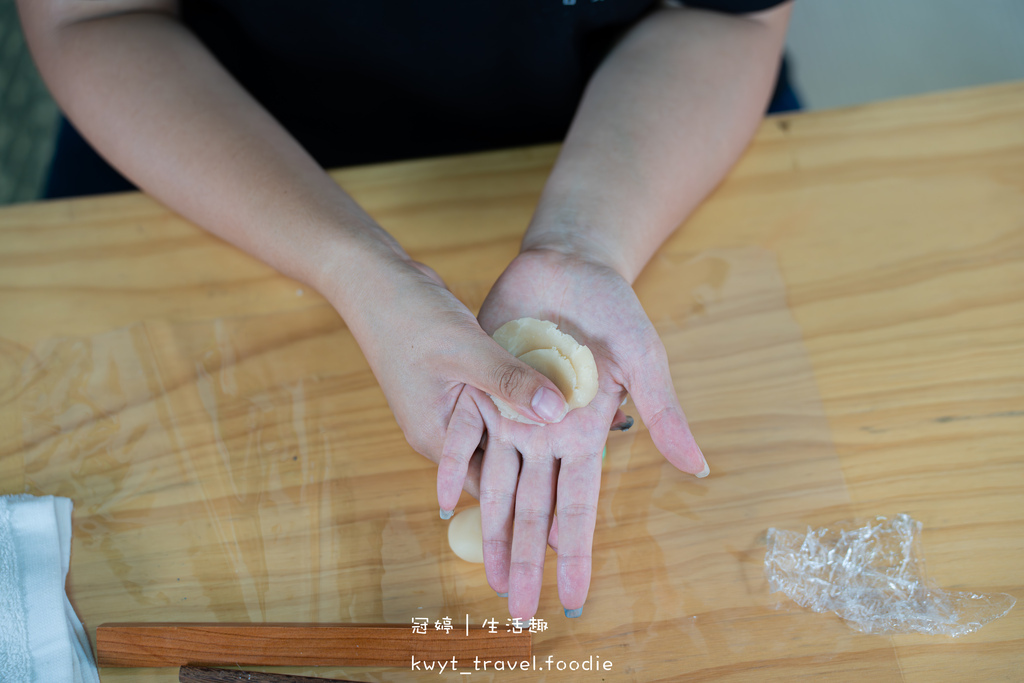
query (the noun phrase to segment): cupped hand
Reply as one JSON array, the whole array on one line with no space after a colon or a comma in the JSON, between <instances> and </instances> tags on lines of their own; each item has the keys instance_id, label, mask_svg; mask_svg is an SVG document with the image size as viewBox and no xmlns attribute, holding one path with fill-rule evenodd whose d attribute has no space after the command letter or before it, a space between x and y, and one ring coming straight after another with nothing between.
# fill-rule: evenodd
<instances>
[{"instance_id":1,"label":"cupped hand","mask_svg":"<svg viewBox=\"0 0 1024 683\"><path fill-rule=\"evenodd\" d=\"M603 450L609 426L626 394L630 395L657 448L679 470L705 477L708 467L688 427L673 386L665 349L628 282L608 266L553 251L538 250L522 252L499 278L480 310L480 324L489 333L508 321L527 316L550 321L591 349L598 367L599 391L589 406L572 411L560 422L537 427L502 418L485 393L473 389L461 392L451 422L472 427L449 432L438 472L438 493L442 508L456 501L469 464L484 428L488 436L479 480L485 567L490 586L500 594L508 593L510 615L527 620L536 614L541 590L546 546L555 512L557 516L558 591L567 616L579 616L590 585L592 543L596 520Z\"/></svg>"}]
</instances>

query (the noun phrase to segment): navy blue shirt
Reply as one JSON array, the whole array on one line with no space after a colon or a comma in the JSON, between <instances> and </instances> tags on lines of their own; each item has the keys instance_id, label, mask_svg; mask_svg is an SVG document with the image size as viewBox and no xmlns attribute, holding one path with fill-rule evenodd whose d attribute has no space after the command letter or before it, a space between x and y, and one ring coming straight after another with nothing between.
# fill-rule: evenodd
<instances>
[{"instance_id":1,"label":"navy blue shirt","mask_svg":"<svg viewBox=\"0 0 1024 683\"><path fill-rule=\"evenodd\" d=\"M563 139L589 78L616 39L659 4L650 0L579 0L571 5L562 0L450 0L445 2L312 0L283 2L270 0L182 0L182 18L237 79L326 167L554 141ZM734 12L750 12L779 4L782 0L706 0L688 5Z\"/></svg>"},{"instance_id":2,"label":"navy blue shirt","mask_svg":"<svg viewBox=\"0 0 1024 683\"><path fill-rule=\"evenodd\" d=\"M412 0L181 0L181 19L233 75L325 168L558 141L564 138L588 80L615 41L660 3L650 0L528 0L449 0L431 3ZM100 158L68 123L63 120L46 190L48 198L126 190L133 186ZM737 13L768 9L784 0L698 0L687 6Z\"/></svg>"}]
</instances>

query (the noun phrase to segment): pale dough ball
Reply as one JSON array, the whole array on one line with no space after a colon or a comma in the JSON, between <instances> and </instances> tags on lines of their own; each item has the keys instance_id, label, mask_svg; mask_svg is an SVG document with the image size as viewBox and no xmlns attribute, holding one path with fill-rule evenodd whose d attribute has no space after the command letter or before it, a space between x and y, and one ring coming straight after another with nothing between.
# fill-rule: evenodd
<instances>
[{"instance_id":1,"label":"pale dough ball","mask_svg":"<svg viewBox=\"0 0 1024 683\"><path fill-rule=\"evenodd\" d=\"M521 355L519 359L553 381L558 389L562 392L563 396L569 396L573 393L577 380L577 375L569 359L562 355L554 348L533 350Z\"/></svg>"},{"instance_id":2,"label":"pale dough ball","mask_svg":"<svg viewBox=\"0 0 1024 683\"><path fill-rule=\"evenodd\" d=\"M468 562L477 563L483 563L481 512L480 507L476 506L465 509L454 516L448 527L448 542L453 552L460 558Z\"/></svg>"},{"instance_id":3,"label":"pale dough ball","mask_svg":"<svg viewBox=\"0 0 1024 683\"><path fill-rule=\"evenodd\" d=\"M505 323L492 335L496 342L509 352L547 377L557 386L566 399L566 411L586 406L596 395L598 387L597 367L591 351L570 336L558 330L555 323L527 317ZM531 424L540 424L518 414L502 400L491 396L503 416L516 421Z\"/></svg>"}]
</instances>

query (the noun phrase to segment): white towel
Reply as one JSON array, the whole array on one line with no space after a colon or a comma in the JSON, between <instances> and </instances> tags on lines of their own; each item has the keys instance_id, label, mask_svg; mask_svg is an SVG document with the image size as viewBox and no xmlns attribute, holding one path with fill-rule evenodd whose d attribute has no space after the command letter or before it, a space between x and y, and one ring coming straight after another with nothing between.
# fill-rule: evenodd
<instances>
[{"instance_id":1,"label":"white towel","mask_svg":"<svg viewBox=\"0 0 1024 683\"><path fill-rule=\"evenodd\" d=\"M51 496L12 495L0 497L0 681L7 683L99 683L98 673L86 634L65 593L65 583L70 564L72 500Z\"/></svg>"}]
</instances>

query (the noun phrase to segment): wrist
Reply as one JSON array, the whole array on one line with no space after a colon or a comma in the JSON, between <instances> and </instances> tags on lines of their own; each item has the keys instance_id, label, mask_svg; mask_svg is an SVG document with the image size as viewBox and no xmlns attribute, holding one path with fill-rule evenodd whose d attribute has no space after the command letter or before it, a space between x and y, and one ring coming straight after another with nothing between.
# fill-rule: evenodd
<instances>
[{"instance_id":1,"label":"wrist","mask_svg":"<svg viewBox=\"0 0 1024 683\"><path fill-rule=\"evenodd\" d=\"M338 227L319 251L310 284L326 298L351 327L367 305L387 295L395 281L394 270L408 264L409 258L393 238L375 223L362 225Z\"/></svg>"},{"instance_id":2,"label":"wrist","mask_svg":"<svg viewBox=\"0 0 1024 683\"><path fill-rule=\"evenodd\" d=\"M637 264L637 250L631 247L626 238L628 232L625 228L606 224L600 225L584 222L575 217L570 217L539 219L535 217L522 242L521 253L534 252L546 252L604 267L614 271L630 283L634 281L647 259Z\"/></svg>"}]
</instances>

